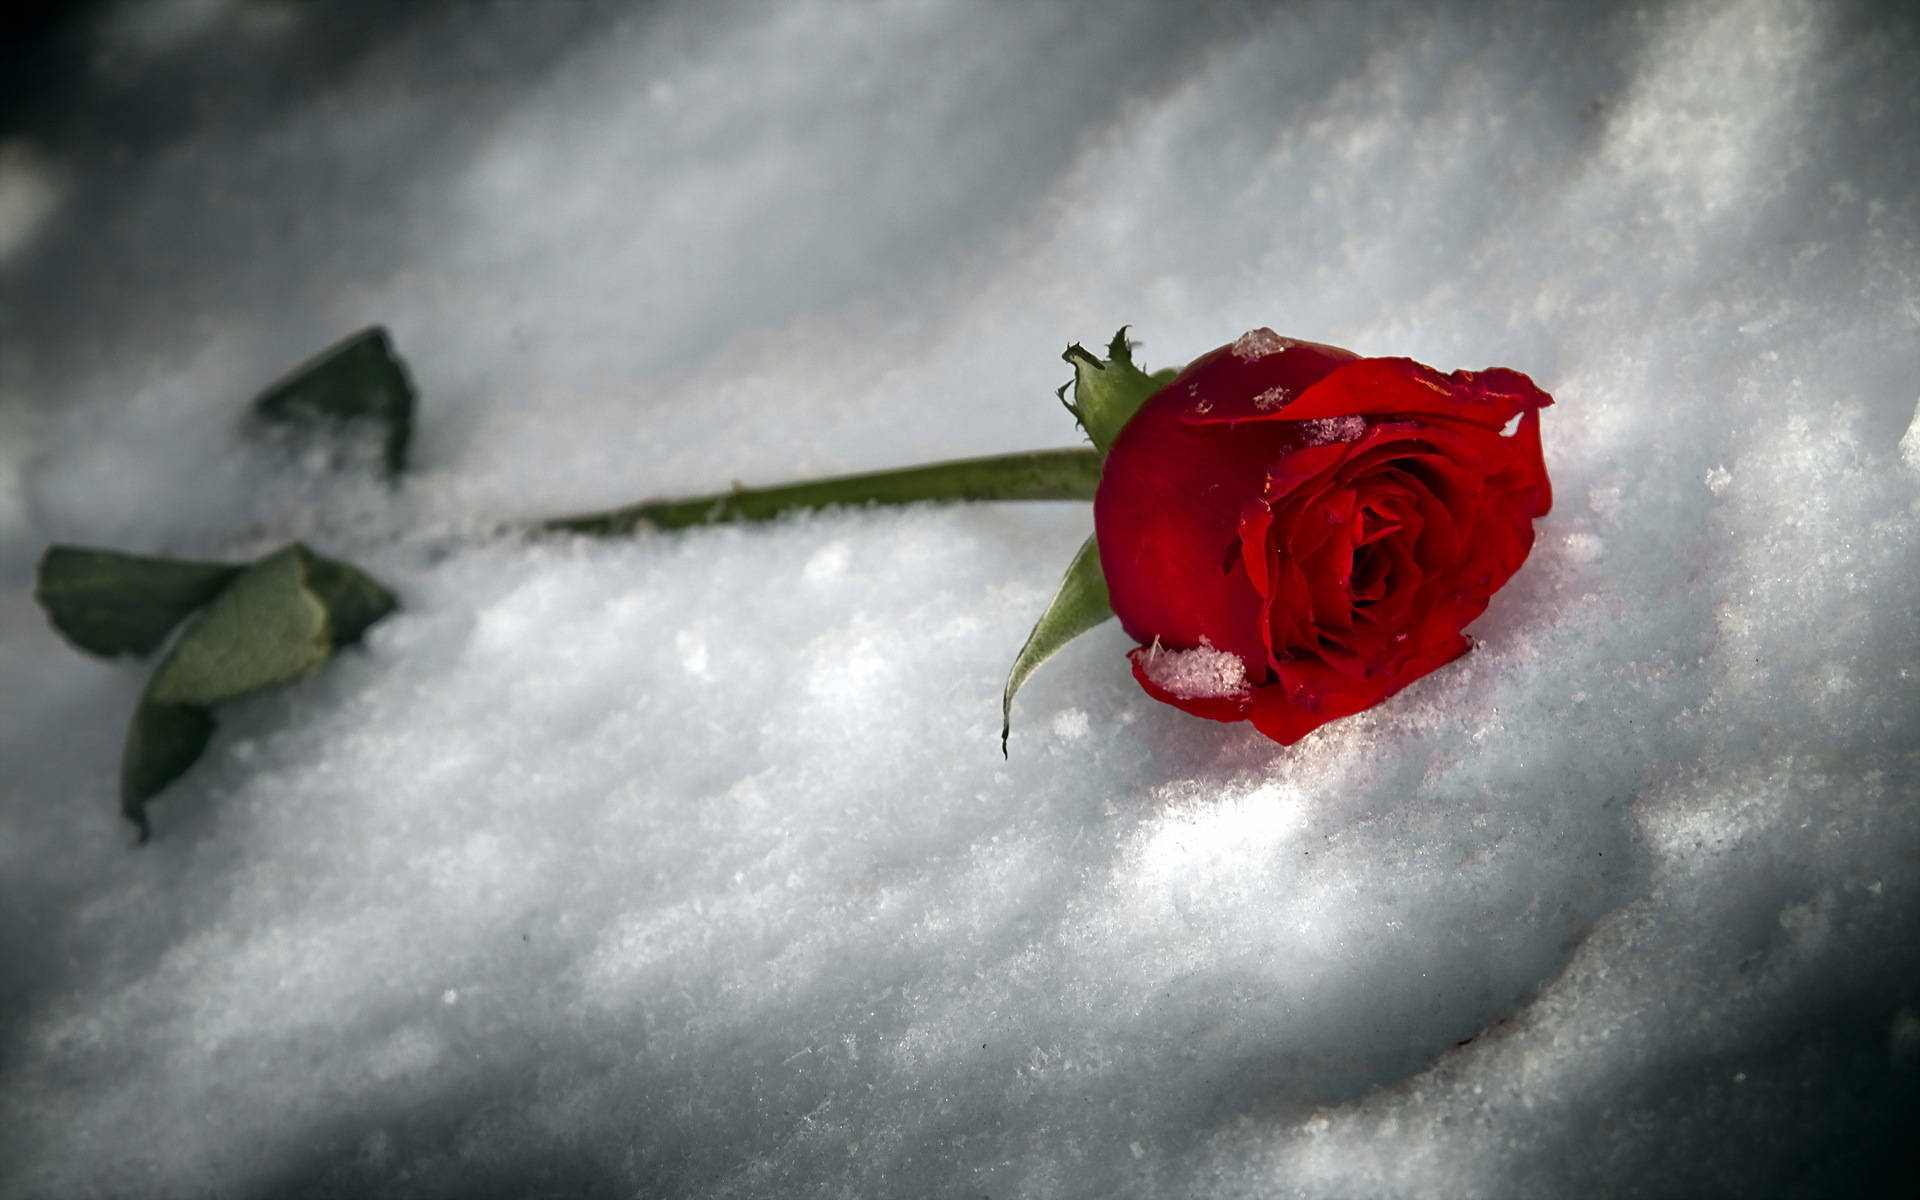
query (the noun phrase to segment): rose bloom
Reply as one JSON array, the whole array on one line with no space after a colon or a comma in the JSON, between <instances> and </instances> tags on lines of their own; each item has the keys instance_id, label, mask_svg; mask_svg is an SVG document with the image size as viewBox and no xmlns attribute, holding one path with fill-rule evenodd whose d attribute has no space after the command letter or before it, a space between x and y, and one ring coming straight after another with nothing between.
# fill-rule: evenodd
<instances>
[{"instance_id":1,"label":"rose bloom","mask_svg":"<svg viewBox=\"0 0 1920 1200\"><path fill-rule=\"evenodd\" d=\"M1095 500L1096 533L1113 610L1140 647L1131 652L1134 674L1150 695L1198 716L1223 721L1249 720L1265 735L1289 745L1328 721L1364 710L1471 648L1462 630L1524 562L1534 539L1532 521L1550 510L1551 493L1540 450L1539 410L1552 401L1524 375L1506 368L1446 375L1404 358L1362 358L1344 349L1287 339L1261 328L1197 359L1145 403L1110 447Z\"/></svg>"}]
</instances>

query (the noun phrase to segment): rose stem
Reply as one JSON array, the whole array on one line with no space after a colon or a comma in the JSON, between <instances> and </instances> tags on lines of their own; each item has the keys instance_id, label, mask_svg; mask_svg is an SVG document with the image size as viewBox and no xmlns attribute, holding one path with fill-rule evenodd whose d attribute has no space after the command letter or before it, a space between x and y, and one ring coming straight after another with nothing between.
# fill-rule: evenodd
<instances>
[{"instance_id":1,"label":"rose stem","mask_svg":"<svg viewBox=\"0 0 1920 1200\"><path fill-rule=\"evenodd\" d=\"M596 536L618 536L644 526L665 530L714 523L764 521L793 510L815 510L836 505L897 504L944 500L1091 500L1099 478L1102 456L1094 448L1072 448L973 458L764 488L746 488L680 499L650 501L600 512L545 520L531 526L536 531L566 532Z\"/></svg>"}]
</instances>

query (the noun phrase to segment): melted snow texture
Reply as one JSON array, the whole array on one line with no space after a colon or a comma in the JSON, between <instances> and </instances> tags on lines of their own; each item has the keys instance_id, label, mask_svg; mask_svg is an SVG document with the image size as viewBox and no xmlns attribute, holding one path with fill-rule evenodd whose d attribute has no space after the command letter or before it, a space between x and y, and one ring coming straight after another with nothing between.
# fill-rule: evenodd
<instances>
[{"instance_id":1,"label":"melted snow texture","mask_svg":"<svg viewBox=\"0 0 1920 1200\"><path fill-rule=\"evenodd\" d=\"M1113 6L848 6L810 0L774 8L494 5L314 29L296 7L177 3L118 13L76 63L73 103L32 109L0 154L0 673L6 680L0 836L0 1194L11 1196L1432 1196L1876 1194L1894 1169L1920 1074L1915 580L1920 580L1920 144L1911 11L1851 4ZM1021 692L1008 762L994 738L1003 672L1089 522L1083 505L864 512L595 546L464 537L501 517L948 455L1065 443L1058 349L1126 322L1161 366L1255 327L1451 367L1518 366L1558 397L1543 426L1559 504L1465 660L1291 749L1151 703L1132 682L1113 626L1072 646ZM147 849L113 816L113 764L142 670L78 657L47 633L27 598L32 558L52 538L205 554L246 551L298 533L390 580L406 607L325 672L232 710L201 766L161 802ZM417 474L397 496L236 428L242 398L316 345L372 319L387 321L425 389Z\"/></svg>"}]
</instances>

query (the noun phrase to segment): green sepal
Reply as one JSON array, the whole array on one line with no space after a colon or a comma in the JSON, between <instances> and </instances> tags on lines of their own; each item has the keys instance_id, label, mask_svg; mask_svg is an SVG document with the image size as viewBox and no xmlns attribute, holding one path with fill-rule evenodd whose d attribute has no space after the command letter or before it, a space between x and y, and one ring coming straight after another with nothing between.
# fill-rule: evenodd
<instances>
[{"instance_id":1,"label":"green sepal","mask_svg":"<svg viewBox=\"0 0 1920 1200\"><path fill-rule=\"evenodd\" d=\"M181 634L153 673L130 724L121 767L121 812L139 828L142 842L149 836L145 804L194 763L204 749L214 726L212 709L216 704L298 677L324 662L338 646L357 640L369 626L396 607L392 594L357 568L318 555L296 542L242 569Z\"/></svg>"},{"instance_id":2,"label":"green sepal","mask_svg":"<svg viewBox=\"0 0 1920 1200\"><path fill-rule=\"evenodd\" d=\"M366 421L383 428L384 464L389 477L404 471L412 432L415 392L403 363L395 353L386 329L375 325L351 335L320 352L261 393L253 403L253 411L266 422L294 425L349 426Z\"/></svg>"},{"instance_id":3,"label":"green sepal","mask_svg":"<svg viewBox=\"0 0 1920 1200\"><path fill-rule=\"evenodd\" d=\"M1107 359L1101 360L1078 343L1070 344L1061 357L1074 368L1075 378L1056 393L1103 457L1119 433L1148 398L1178 374L1170 368L1149 375L1135 365L1124 325L1112 338L1107 349ZM1066 397L1071 388L1072 400Z\"/></svg>"},{"instance_id":4,"label":"green sepal","mask_svg":"<svg viewBox=\"0 0 1920 1200\"><path fill-rule=\"evenodd\" d=\"M56 544L44 551L37 569L35 597L53 626L78 648L98 655L147 654L157 649L180 622L220 592L242 569L231 565L145 556Z\"/></svg>"},{"instance_id":5,"label":"green sepal","mask_svg":"<svg viewBox=\"0 0 1920 1200\"><path fill-rule=\"evenodd\" d=\"M1040 665L1074 639L1114 616L1095 538L1090 536L1074 557L1051 602L1034 627L1012 666L1003 694L1002 756L1007 755L1011 706L1016 692Z\"/></svg>"}]
</instances>

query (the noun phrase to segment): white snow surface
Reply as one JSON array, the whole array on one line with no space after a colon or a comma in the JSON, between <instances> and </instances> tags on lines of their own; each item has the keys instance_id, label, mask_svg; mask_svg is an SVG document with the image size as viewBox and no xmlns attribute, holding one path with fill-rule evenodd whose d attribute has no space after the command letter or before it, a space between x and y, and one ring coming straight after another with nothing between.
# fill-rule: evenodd
<instances>
[{"instance_id":1,"label":"white snow surface","mask_svg":"<svg viewBox=\"0 0 1920 1200\"><path fill-rule=\"evenodd\" d=\"M79 35L64 96L0 136L0 679L0 1194L10 1197L1475 1197L1903 1194L1920 1083L1920 450L1920 93L1913 7L1773 0L1606 4L679 3L642 7L520 4L351 10L199 2ZM1075 642L1021 692L1004 761L996 707L1008 664L1091 522L1087 504L914 506L598 543L489 536L500 519L1075 440L1055 400L1061 348L1127 324L1149 368L1179 364L1252 328L1455 368L1517 367L1556 396L1542 429L1557 498L1528 563L1477 624L1472 655L1292 748L1154 703L1133 683L1113 624ZM149 846L115 815L118 745L148 665L87 659L50 633L30 598L33 560L51 540L237 559L298 536L387 580L405 607L319 673L226 710L205 758L156 803ZM248 396L309 351L373 321L388 325L422 392L414 474L396 492L244 430Z\"/></svg>"}]
</instances>

